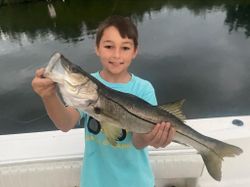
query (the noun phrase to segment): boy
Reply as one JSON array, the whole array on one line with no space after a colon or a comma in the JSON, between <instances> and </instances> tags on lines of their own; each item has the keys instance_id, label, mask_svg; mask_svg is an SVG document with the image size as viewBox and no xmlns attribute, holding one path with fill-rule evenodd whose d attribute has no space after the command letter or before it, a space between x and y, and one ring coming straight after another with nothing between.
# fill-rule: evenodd
<instances>
[{"instance_id":1,"label":"boy","mask_svg":"<svg viewBox=\"0 0 250 187\"><path fill-rule=\"evenodd\" d=\"M168 122L164 122L157 124L151 132L146 134L128 133L124 133L121 139L119 138L118 146L114 147L107 143L105 136L101 131L93 131L90 124L88 115L71 107L65 107L57 95L56 90L55 83L48 79L43 77L44 68L36 70L36 75L32 82L33 90L41 96L48 114L51 119L59 130L66 132L74 127L81 117L84 117L85 131L85 150L83 168L81 175L81 187L109 187L113 186L118 187L154 187L154 178L150 166L147 153L146 146L150 145L157 148L167 146L172 140L175 131ZM111 16L102 22L97 30L96 39L96 54L99 56L103 69L99 72L91 74L107 86L120 91L130 93L142 98L153 105L157 105L154 89L151 83L136 76L128 72L129 66L137 54L138 46L138 34L136 26L127 18L119 16Z\"/></svg>"}]
</instances>

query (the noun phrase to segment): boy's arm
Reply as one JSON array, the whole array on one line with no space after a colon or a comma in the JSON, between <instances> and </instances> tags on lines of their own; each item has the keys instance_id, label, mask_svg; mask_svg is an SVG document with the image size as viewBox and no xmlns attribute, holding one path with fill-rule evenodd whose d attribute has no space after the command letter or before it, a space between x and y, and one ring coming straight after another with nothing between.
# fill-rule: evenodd
<instances>
[{"instance_id":1,"label":"boy's arm","mask_svg":"<svg viewBox=\"0 0 250 187\"><path fill-rule=\"evenodd\" d=\"M32 86L34 91L41 97L44 104L47 112L50 118L54 123L57 128L65 132L75 127L80 118L80 115L78 111L71 107L65 107L61 100L58 96L56 92L56 85L52 80L43 77L44 68L43 68L36 70L36 74L32 82Z\"/></svg>"},{"instance_id":2,"label":"boy's arm","mask_svg":"<svg viewBox=\"0 0 250 187\"><path fill-rule=\"evenodd\" d=\"M57 95L54 95L48 98L42 98L44 105L48 114L50 118L58 129L63 130L61 131L66 132L75 127L75 126L80 119L80 115L78 111L71 107L65 107Z\"/></svg>"}]
</instances>

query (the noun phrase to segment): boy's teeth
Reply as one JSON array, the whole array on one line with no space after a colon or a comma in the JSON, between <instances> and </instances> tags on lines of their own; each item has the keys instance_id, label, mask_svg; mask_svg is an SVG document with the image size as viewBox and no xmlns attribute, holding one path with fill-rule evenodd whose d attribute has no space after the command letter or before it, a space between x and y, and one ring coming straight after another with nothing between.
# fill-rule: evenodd
<instances>
[{"instance_id":1,"label":"boy's teeth","mask_svg":"<svg viewBox=\"0 0 250 187\"><path fill-rule=\"evenodd\" d=\"M115 64L125 64L122 62L111 62L111 61L108 63Z\"/></svg>"}]
</instances>

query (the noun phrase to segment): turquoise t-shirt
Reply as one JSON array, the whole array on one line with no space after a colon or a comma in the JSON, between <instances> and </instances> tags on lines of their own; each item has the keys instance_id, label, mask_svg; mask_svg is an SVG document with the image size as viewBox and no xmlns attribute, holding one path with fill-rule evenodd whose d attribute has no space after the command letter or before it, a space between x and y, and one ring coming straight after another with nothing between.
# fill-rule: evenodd
<instances>
[{"instance_id":1,"label":"turquoise t-shirt","mask_svg":"<svg viewBox=\"0 0 250 187\"><path fill-rule=\"evenodd\" d=\"M139 150L135 148L132 142L132 133L127 133L125 140L119 141L116 147L114 147L108 143L105 136L101 131L97 134L92 133L87 127L89 117L84 114L85 136L85 149L83 161L83 165L81 175L81 187L154 187L154 179L148 157L147 148ZM135 95L154 105L157 105L157 103L154 89L151 83L132 74L131 80L127 83L112 83L105 81L98 72L91 74L97 79L110 88Z\"/></svg>"}]
</instances>

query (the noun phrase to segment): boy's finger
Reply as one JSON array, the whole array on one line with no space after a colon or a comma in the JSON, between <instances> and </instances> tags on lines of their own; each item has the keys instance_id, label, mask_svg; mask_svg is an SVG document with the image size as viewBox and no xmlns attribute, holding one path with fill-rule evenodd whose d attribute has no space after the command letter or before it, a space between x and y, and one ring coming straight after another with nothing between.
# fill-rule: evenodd
<instances>
[{"instance_id":1,"label":"boy's finger","mask_svg":"<svg viewBox=\"0 0 250 187\"><path fill-rule=\"evenodd\" d=\"M164 133L166 126L161 124L159 128L158 129L157 133L156 134L153 138L151 142L151 146L152 145L157 148L161 146L161 142L163 138L164 134Z\"/></svg>"},{"instance_id":2,"label":"boy's finger","mask_svg":"<svg viewBox=\"0 0 250 187\"><path fill-rule=\"evenodd\" d=\"M173 137L175 133L175 129L172 127L171 126L168 130L167 134L167 138L165 142L162 147L165 147L172 142Z\"/></svg>"},{"instance_id":3,"label":"boy's finger","mask_svg":"<svg viewBox=\"0 0 250 187\"><path fill-rule=\"evenodd\" d=\"M43 77L43 74L45 70L45 68L39 68L38 70L37 68L35 75L38 77Z\"/></svg>"},{"instance_id":4,"label":"boy's finger","mask_svg":"<svg viewBox=\"0 0 250 187\"><path fill-rule=\"evenodd\" d=\"M150 131L147 135L150 140L154 139L154 138L157 134L159 130L160 126L160 124L156 124L156 125L151 132Z\"/></svg>"},{"instance_id":5,"label":"boy's finger","mask_svg":"<svg viewBox=\"0 0 250 187\"><path fill-rule=\"evenodd\" d=\"M160 147L164 147L166 143L167 141L168 143L169 136L169 132L171 128L171 125L168 123L164 123L164 127L165 127L163 132L159 145L160 143Z\"/></svg>"},{"instance_id":6,"label":"boy's finger","mask_svg":"<svg viewBox=\"0 0 250 187\"><path fill-rule=\"evenodd\" d=\"M49 78L44 78L42 79L45 83L50 84L55 84L55 82Z\"/></svg>"}]
</instances>

